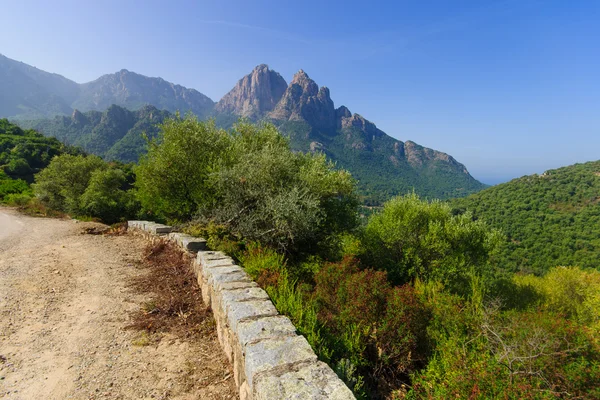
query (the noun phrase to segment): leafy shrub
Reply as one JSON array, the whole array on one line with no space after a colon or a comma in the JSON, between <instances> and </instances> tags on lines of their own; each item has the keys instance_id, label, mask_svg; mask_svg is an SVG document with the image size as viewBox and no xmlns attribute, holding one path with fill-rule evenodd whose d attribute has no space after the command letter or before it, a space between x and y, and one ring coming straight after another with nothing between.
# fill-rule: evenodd
<instances>
[{"instance_id":1,"label":"leafy shrub","mask_svg":"<svg viewBox=\"0 0 600 400\"><path fill-rule=\"evenodd\" d=\"M595 398L598 394L598 384L600 377L600 349L590 333L584 328L553 313L534 310L512 310L504 311L494 303L485 304L447 293L437 284L419 284L417 289L432 313L431 324L426 328L431 355L426 368L413 374L411 398L466 398L549 399L563 396L581 398Z\"/></svg>"},{"instance_id":2,"label":"leafy shrub","mask_svg":"<svg viewBox=\"0 0 600 400\"><path fill-rule=\"evenodd\" d=\"M308 155L292 152L286 139L282 137L274 126L269 124L257 125L242 123L236 125L233 132L233 157L230 165L225 165L214 176L216 189L219 195L213 210L206 210L204 214L227 226L242 237L289 252L304 252L310 254L320 244L323 248L336 233L353 228L356 224L356 198L354 194L354 184L348 172L334 170L333 165L326 160L324 156Z\"/></svg>"},{"instance_id":3,"label":"leafy shrub","mask_svg":"<svg viewBox=\"0 0 600 400\"><path fill-rule=\"evenodd\" d=\"M18 195L22 193L30 193L31 191L30 187L24 180L18 179L12 179L10 178L0 170L0 202L8 202L7 197L13 195Z\"/></svg>"},{"instance_id":4,"label":"leafy shrub","mask_svg":"<svg viewBox=\"0 0 600 400\"><path fill-rule=\"evenodd\" d=\"M533 304L551 312L559 314L592 328L600 335L600 272L593 270L582 270L576 267L555 267L542 277L538 277L531 275L516 275L514 279L516 286L524 290L530 290L536 293L536 300Z\"/></svg>"},{"instance_id":5,"label":"leafy shrub","mask_svg":"<svg viewBox=\"0 0 600 400\"><path fill-rule=\"evenodd\" d=\"M228 160L231 155L231 137L223 130L216 128L214 122L199 122L196 118L189 116L183 119L177 118L166 120L161 126L159 137L150 143L147 155L140 158L139 165L135 170L136 178L137 196L144 208L158 217L178 221L186 221L203 209L212 207L216 201L211 174L219 170L221 164L228 164Z\"/></svg>"},{"instance_id":6,"label":"leafy shrub","mask_svg":"<svg viewBox=\"0 0 600 400\"><path fill-rule=\"evenodd\" d=\"M136 215L139 207L129 189L131 185L125 170L120 168L113 164L109 164L96 156L87 156L63 154L54 158L47 167L35 176L35 182L32 186L35 194L43 205L52 209L81 217L86 216L99 218L105 222L112 223Z\"/></svg>"},{"instance_id":7,"label":"leafy shrub","mask_svg":"<svg viewBox=\"0 0 600 400\"><path fill-rule=\"evenodd\" d=\"M160 217L180 221L188 220L194 215L204 222L211 221L226 228L235 236L267 245L289 253L313 253L316 248L329 249L338 246L337 234L352 229L357 224L354 182L348 172L338 170L321 155L308 155L292 152L286 139L270 124L255 125L247 123L238 123L230 133L216 128L214 122L199 122L195 117L165 121L159 140L151 143L149 151L136 170L138 197L144 208Z\"/></svg>"},{"instance_id":8,"label":"leafy shrub","mask_svg":"<svg viewBox=\"0 0 600 400\"><path fill-rule=\"evenodd\" d=\"M395 386L410 372L425 360L425 347L418 344L424 342L424 334L430 315L411 286L391 287L384 272L372 270L359 270L356 260L346 258L343 262L326 264L315 276L316 285L314 297L319 307L319 319L327 329L330 336L337 339L334 346L336 358L342 362L343 370L357 368L360 374L369 375L371 390L377 385L382 392L386 386Z\"/></svg>"},{"instance_id":9,"label":"leafy shrub","mask_svg":"<svg viewBox=\"0 0 600 400\"><path fill-rule=\"evenodd\" d=\"M414 194L395 198L385 204L382 211L371 218L364 231L363 239L364 251L361 255L361 260L367 265L386 270L392 283L399 284L413 281L417 278L424 280L437 280L445 283L447 287L459 292L466 292L470 274L474 273L483 274L489 258L500 241L501 235L496 231L489 229L484 223L472 220L468 214L453 217L450 207L438 201L427 202L419 199L417 195Z\"/></svg>"},{"instance_id":10,"label":"leafy shrub","mask_svg":"<svg viewBox=\"0 0 600 400\"><path fill-rule=\"evenodd\" d=\"M113 223L135 215L138 208L133 195L130 191L126 191L127 183L125 172L120 169L109 168L111 169L97 169L91 175L88 185L80 199L81 205L81 210L86 214L94 216L99 218L106 223Z\"/></svg>"},{"instance_id":11,"label":"leafy shrub","mask_svg":"<svg viewBox=\"0 0 600 400\"><path fill-rule=\"evenodd\" d=\"M102 159L96 156L76 156L67 154L63 154L54 158L50 164L35 177L35 183L32 185L34 192L41 202L53 209L76 215L80 215L84 213L80 203L80 199L88 186L93 172L100 169L106 169L107 165Z\"/></svg>"},{"instance_id":12,"label":"leafy shrub","mask_svg":"<svg viewBox=\"0 0 600 400\"><path fill-rule=\"evenodd\" d=\"M27 191L20 193L15 193L5 196L3 201L8 205L18 207L23 207L29 204L33 197L31 191Z\"/></svg>"}]
</instances>

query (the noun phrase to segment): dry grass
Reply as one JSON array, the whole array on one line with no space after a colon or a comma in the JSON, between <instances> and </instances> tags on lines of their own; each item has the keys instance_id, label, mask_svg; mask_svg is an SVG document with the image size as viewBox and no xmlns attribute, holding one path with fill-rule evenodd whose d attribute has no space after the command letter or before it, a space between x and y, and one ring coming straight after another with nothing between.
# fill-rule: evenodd
<instances>
[{"instance_id":1,"label":"dry grass","mask_svg":"<svg viewBox=\"0 0 600 400\"><path fill-rule=\"evenodd\" d=\"M156 243L148 245L145 251L142 263L149 272L138 277L130 285L138 292L151 294L151 300L132 316L133 322L129 327L152 334L168 332L180 338L188 339L215 335L214 324L212 315L202 301L201 292L194 274L190 269L188 257L173 245L161 241Z\"/></svg>"}]
</instances>

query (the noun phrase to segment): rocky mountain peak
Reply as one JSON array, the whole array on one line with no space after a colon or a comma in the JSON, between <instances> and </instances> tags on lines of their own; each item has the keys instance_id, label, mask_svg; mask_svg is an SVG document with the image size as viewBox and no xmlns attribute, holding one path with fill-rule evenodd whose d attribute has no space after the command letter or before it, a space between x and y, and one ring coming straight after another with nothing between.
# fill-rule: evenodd
<instances>
[{"instance_id":1,"label":"rocky mountain peak","mask_svg":"<svg viewBox=\"0 0 600 400\"><path fill-rule=\"evenodd\" d=\"M334 104L330 97L330 93L327 87L319 87L308 75L305 71L299 70L295 75L283 95L281 100L269 115L270 118L281 120L294 120L305 121L317 128L324 130L335 129L336 121L335 109Z\"/></svg>"},{"instance_id":2,"label":"rocky mountain peak","mask_svg":"<svg viewBox=\"0 0 600 400\"><path fill-rule=\"evenodd\" d=\"M73 121L73 122L81 124L85 123L87 119L86 119L85 115L78 110L76 109L74 109L74 110L71 117Z\"/></svg>"},{"instance_id":3,"label":"rocky mountain peak","mask_svg":"<svg viewBox=\"0 0 600 400\"><path fill-rule=\"evenodd\" d=\"M304 70L300 69L294 76L289 86L298 85L302 90L303 95L308 96L314 96L318 94L319 90L318 86L308 75Z\"/></svg>"},{"instance_id":4,"label":"rocky mountain peak","mask_svg":"<svg viewBox=\"0 0 600 400\"><path fill-rule=\"evenodd\" d=\"M251 73L239 80L235 87L220 100L215 107L215 111L219 112L230 113L250 118L259 118L269 111L273 110L282 97L287 87L287 83L280 74L274 71L270 70L268 66L264 64L260 64L253 69Z\"/></svg>"}]
</instances>

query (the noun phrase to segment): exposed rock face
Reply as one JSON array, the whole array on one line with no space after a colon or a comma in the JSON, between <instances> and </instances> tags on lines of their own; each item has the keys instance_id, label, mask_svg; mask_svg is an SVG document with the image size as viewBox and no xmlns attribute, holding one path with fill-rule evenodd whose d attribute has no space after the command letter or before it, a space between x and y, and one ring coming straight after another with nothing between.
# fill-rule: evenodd
<instances>
[{"instance_id":1,"label":"exposed rock face","mask_svg":"<svg viewBox=\"0 0 600 400\"><path fill-rule=\"evenodd\" d=\"M336 111L333 102L330 97L330 93L328 87L320 87L301 69L294 77L279 103L275 108L268 116L273 119L279 120L306 121L312 126L321 129L336 129Z\"/></svg>"},{"instance_id":2,"label":"exposed rock face","mask_svg":"<svg viewBox=\"0 0 600 400\"><path fill-rule=\"evenodd\" d=\"M252 72L239 80L235 87L220 100L215 107L215 111L219 113L227 113L239 115L244 117L256 119L261 117L266 113L274 109L275 106L280 100L287 87L287 83L280 74L269 69L267 65L261 64L254 68Z\"/></svg>"},{"instance_id":3,"label":"exposed rock face","mask_svg":"<svg viewBox=\"0 0 600 400\"><path fill-rule=\"evenodd\" d=\"M80 110L75 109L72 114L72 119L75 124L83 124L87 123L87 119L84 114L79 111Z\"/></svg>"},{"instance_id":4,"label":"exposed rock face","mask_svg":"<svg viewBox=\"0 0 600 400\"><path fill-rule=\"evenodd\" d=\"M423 147L411 141L404 142L404 153L409 164L416 168L421 168L435 161L441 161L447 164L454 169L460 171L465 174L469 174L465 166L457 161L451 156L445 153L428 148Z\"/></svg>"}]
</instances>

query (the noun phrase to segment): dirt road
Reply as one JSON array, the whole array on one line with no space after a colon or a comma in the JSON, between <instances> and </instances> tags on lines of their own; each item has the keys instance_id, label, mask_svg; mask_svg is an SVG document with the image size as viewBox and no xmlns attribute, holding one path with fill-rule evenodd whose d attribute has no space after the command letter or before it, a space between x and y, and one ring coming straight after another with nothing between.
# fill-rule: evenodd
<instances>
[{"instance_id":1,"label":"dirt road","mask_svg":"<svg viewBox=\"0 0 600 400\"><path fill-rule=\"evenodd\" d=\"M166 335L156 344L146 345L138 330L124 329L130 321L131 312L138 310L148 299L132 290L127 282L145 272L139 262L145 243L141 238L131 235L115 236L85 235L80 232L91 223L76 223L71 220L32 218L20 215L11 210L0 208L0 398L19 399L220 399L237 398L229 366L218 345L215 335L210 335L205 341L191 343Z\"/></svg>"}]
</instances>

